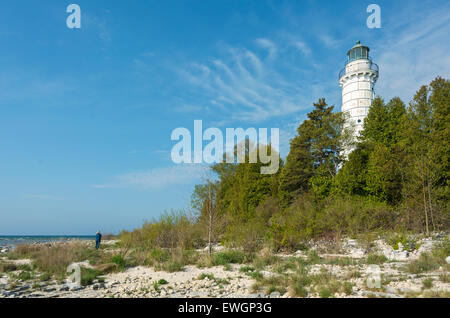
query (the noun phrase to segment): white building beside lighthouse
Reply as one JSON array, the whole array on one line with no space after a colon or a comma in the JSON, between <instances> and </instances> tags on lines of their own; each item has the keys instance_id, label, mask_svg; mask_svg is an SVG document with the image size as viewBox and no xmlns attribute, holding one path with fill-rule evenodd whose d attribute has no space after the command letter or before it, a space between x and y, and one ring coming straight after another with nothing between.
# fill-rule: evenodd
<instances>
[{"instance_id":1,"label":"white building beside lighthouse","mask_svg":"<svg viewBox=\"0 0 450 318\"><path fill-rule=\"evenodd\" d=\"M368 113L372 102L375 96L374 87L379 75L379 69L377 64L373 63L369 55L370 49L357 41L355 46L350 49L347 54L348 58L345 67L339 74L339 82L342 89L342 112L348 113L348 124L354 126L354 137L359 136L362 129L364 120ZM344 154L348 155L353 149L346 149Z\"/></svg>"}]
</instances>

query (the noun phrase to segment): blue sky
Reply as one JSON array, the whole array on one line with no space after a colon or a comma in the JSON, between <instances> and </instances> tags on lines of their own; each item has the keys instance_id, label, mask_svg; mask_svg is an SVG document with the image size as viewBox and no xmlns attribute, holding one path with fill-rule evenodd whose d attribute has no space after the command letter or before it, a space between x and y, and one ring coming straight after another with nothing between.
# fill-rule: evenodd
<instances>
[{"instance_id":1,"label":"blue sky","mask_svg":"<svg viewBox=\"0 0 450 318\"><path fill-rule=\"evenodd\" d=\"M446 1L267 1L260 0L196 1L169 0L165 1L42 0L38 1L2 1L0 8L0 235L43 234L91 234L100 228L104 233L136 228L146 219L156 217L165 210L187 208L194 185L202 181L203 167L196 165L175 166L171 161L170 152L175 142L170 140L171 131L179 126L193 129L193 120L202 119L204 127L280 128L281 153L285 156L289 149L289 140L316 100L321 97L340 108L340 89L337 77L345 62L347 51L357 39L370 46L373 60L381 67L376 92L387 99L398 95L407 103L417 89L437 76L450 77L450 3ZM79 4L82 12L82 28L78 30L66 28L66 7L71 3ZM382 29L368 29L366 8L371 2L381 6Z\"/></svg>"}]
</instances>

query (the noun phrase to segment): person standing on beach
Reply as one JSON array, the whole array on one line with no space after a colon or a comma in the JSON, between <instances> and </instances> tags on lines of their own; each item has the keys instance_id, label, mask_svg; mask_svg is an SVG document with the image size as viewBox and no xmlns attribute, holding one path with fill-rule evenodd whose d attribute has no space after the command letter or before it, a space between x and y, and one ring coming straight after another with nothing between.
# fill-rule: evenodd
<instances>
[{"instance_id":1,"label":"person standing on beach","mask_svg":"<svg viewBox=\"0 0 450 318\"><path fill-rule=\"evenodd\" d=\"M102 235L99 230L98 232L97 230L96 235L96 247L95 245L96 250L98 250L100 246Z\"/></svg>"}]
</instances>

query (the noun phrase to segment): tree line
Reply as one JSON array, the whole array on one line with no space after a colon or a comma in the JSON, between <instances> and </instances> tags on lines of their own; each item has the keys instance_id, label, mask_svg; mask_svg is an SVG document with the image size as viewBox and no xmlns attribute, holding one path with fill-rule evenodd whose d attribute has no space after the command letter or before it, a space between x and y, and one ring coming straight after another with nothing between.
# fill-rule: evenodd
<instances>
[{"instance_id":1,"label":"tree line","mask_svg":"<svg viewBox=\"0 0 450 318\"><path fill-rule=\"evenodd\" d=\"M408 106L397 96L386 103L380 96L374 99L360 135L357 139L352 138L352 127L346 124L346 114L336 111L321 98L297 129L297 135L290 141L290 151L284 162L280 160L279 173L272 175L260 175L261 163L217 164L211 167L217 178L196 186L192 198L192 208L197 214L196 220L208 233L208 240L219 241L249 249L256 249L266 244L277 250L297 248L307 240L320 237L350 235L369 231L390 230L428 233L449 228L448 198L450 194L449 162L450 144L450 81L438 77L428 85L422 86L417 92ZM259 149L246 141L246 156ZM350 146L353 150L346 159L345 150Z\"/></svg>"},{"instance_id":2,"label":"tree line","mask_svg":"<svg viewBox=\"0 0 450 318\"><path fill-rule=\"evenodd\" d=\"M433 231L448 230L450 224L448 200L450 193L450 169L449 165L450 145L450 80L438 77L428 85L421 86L407 106L398 96L387 102L380 97L374 98L359 138L353 138L353 127L349 124L345 113L335 111L334 106L329 106L324 98L318 100L305 120L298 127L296 136L290 140L290 150L285 160L280 159L278 173L271 175L260 174L263 163L221 163L210 166L212 176L204 183L195 186L191 199L191 212L175 212L163 214L159 220L155 220L132 232L124 232L122 236L143 246L193 248L219 242L253 252L266 246L275 251L300 249L310 239L337 239L343 236L354 236L385 231L423 233L428 234ZM243 154L247 159L261 149L246 139ZM268 144L263 151L273 152ZM346 149L354 149L349 155ZM237 156L238 146L233 154Z\"/></svg>"}]
</instances>

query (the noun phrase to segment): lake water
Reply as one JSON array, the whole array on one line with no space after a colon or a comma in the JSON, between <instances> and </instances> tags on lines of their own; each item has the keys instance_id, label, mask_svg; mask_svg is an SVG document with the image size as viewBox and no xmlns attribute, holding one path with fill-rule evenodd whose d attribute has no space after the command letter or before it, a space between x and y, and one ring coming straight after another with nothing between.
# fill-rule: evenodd
<instances>
[{"instance_id":1,"label":"lake water","mask_svg":"<svg viewBox=\"0 0 450 318\"><path fill-rule=\"evenodd\" d=\"M95 240L95 236L93 235L91 236L0 236L0 247L7 246L16 246L21 244L42 243L60 241L65 241L73 239L82 240Z\"/></svg>"}]
</instances>

